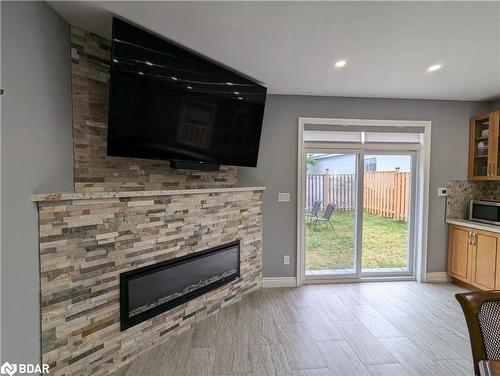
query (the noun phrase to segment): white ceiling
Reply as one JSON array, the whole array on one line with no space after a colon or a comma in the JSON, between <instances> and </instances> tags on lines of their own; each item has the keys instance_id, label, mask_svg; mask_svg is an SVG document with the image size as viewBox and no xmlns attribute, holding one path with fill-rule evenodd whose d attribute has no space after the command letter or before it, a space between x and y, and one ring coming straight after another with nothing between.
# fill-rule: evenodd
<instances>
[{"instance_id":1,"label":"white ceiling","mask_svg":"<svg viewBox=\"0 0 500 376\"><path fill-rule=\"evenodd\" d=\"M112 15L117 15L196 51L260 81L268 87L270 93L362 97L437 99L488 100L500 97L500 2L268 2L125 2L121 1L101 2L65 2L49 1L50 5L70 23L110 38ZM435 63L443 64L443 69L432 74L426 72L427 67ZM340 59L348 60L343 69L333 69L333 63Z\"/></svg>"}]
</instances>

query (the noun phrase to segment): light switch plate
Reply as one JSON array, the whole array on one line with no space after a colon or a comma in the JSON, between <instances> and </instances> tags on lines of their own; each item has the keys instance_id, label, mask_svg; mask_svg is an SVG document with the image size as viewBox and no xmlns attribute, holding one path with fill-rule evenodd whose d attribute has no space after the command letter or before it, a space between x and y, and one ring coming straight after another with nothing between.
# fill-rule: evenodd
<instances>
[{"instance_id":1,"label":"light switch plate","mask_svg":"<svg viewBox=\"0 0 500 376\"><path fill-rule=\"evenodd\" d=\"M278 193L278 202L289 202L290 200L290 193L284 192L286 193Z\"/></svg>"},{"instance_id":2,"label":"light switch plate","mask_svg":"<svg viewBox=\"0 0 500 376\"><path fill-rule=\"evenodd\" d=\"M289 255L285 255L283 261L284 264L286 265L290 264L290 257Z\"/></svg>"},{"instance_id":3,"label":"light switch plate","mask_svg":"<svg viewBox=\"0 0 500 376\"><path fill-rule=\"evenodd\" d=\"M445 187L439 187L438 190L438 197L446 197L447 195L447 188Z\"/></svg>"}]
</instances>

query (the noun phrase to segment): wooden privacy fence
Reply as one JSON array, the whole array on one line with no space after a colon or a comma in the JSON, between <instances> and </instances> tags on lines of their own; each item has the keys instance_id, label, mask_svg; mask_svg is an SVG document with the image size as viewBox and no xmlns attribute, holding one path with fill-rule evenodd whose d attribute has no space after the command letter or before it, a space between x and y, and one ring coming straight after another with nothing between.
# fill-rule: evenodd
<instances>
[{"instance_id":1,"label":"wooden privacy fence","mask_svg":"<svg viewBox=\"0 0 500 376\"><path fill-rule=\"evenodd\" d=\"M318 200L322 201L324 207L329 202L336 204L336 210L353 210L355 206L355 190L356 190L354 174L307 174L306 193L306 197L307 209L311 208L314 201Z\"/></svg>"},{"instance_id":2,"label":"wooden privacy fence","mask_svg":"<svg viewBox=\"0 0 500 376\"><path fill-rule=\"evenodd\" d=\"M364 210L370 213L398 220L407 220L409 209L409 180L410 176L409 172L400 172L385 171L381 172L367 172L364 174L363 201L363 206Z\"/></svg>"},{"instance_id":3,"label":"wooden privacy fence","mask_svg":"<svg viewBox=\"0 0 500 376\"><path fill-rule=\"evenodd\" d=\"M397 220L407 220L409 209L409 172L389 171L382 171L380 172L366 172L364 175L363 198L363 208L366 212ZM313 173L307 174L306 185L306 205L309 210L315 200L321 200L324 206L329 202L336 204L336 210L353 210L355 207L355 197L356 183L354 174L322 174Z\"/></svg>"}]
</instances>

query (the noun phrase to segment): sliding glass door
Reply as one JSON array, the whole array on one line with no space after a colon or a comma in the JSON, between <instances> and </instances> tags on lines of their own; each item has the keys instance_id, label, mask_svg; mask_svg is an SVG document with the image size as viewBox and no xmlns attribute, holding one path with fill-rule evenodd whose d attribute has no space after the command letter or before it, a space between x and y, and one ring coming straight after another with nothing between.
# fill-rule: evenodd
<instances>
[{"instance_id":1,"label":"sliding glass door","mask_svg":"<svg viewBox=\"0 0 500 376\"><path fill-rule=\"evenodd\" d=\"M413 241L411 227L413 223L413 199L414 193L412 187L415 180L413 175L415 154L410 152L403 153L376 152L364 151L363 191L362 246L361 252L363 276L404 275L412 274L413 268Z\"/></svg>"},{"instance_id":2,"label":"sliding glass door","mask_svg":"<svg viewBox=\"0 0 500 376\"><path fill-rule=\"evenodd\" d=\"M416 153L412 151L396 151L385 150L379 146L375 152L367 149L351 150L331 147L313 148L306 148L304 187L305 196L304 219L305 249L305 278L310 279L351 278L413 275L413 211Z\"/></svg>"},{"instance_id":3,"label":"sliding glass door","mask_svg":"<svg viewBox=\"0 0 500 376\"><path fill-rule=\"evenodd\" d=\"M319 278L331 276L343 278L356 278L360 275L357 265L360 261L358 252L359 244L358 236L359 232L358 225L360 213L359 206L359 179L361 154L357 151L330 150L326 149L322 151L311 151L307 153L305 188L306 195L305 224L306 251L305 270L306 275Z\"/></svg>"}]
</instances>

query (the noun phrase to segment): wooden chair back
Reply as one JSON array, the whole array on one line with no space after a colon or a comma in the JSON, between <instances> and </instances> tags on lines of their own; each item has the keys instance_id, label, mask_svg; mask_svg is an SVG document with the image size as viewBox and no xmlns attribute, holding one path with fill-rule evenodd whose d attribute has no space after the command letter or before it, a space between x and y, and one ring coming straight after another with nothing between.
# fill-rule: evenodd
<instances>
[{"instance_id":1,"label":"wooden chair back","mask_svg":"<svg viewBox=\"0 0 500 376\"><path fill-rule=\"evenodd\" d=\"M464 313L469 333L473 357L475 374L480 376L479 365L480 360L496 360L500 359L500 291L480 291L474 292L456 294L456 298L460 304Z\"/></svg>"}]
</instances>

